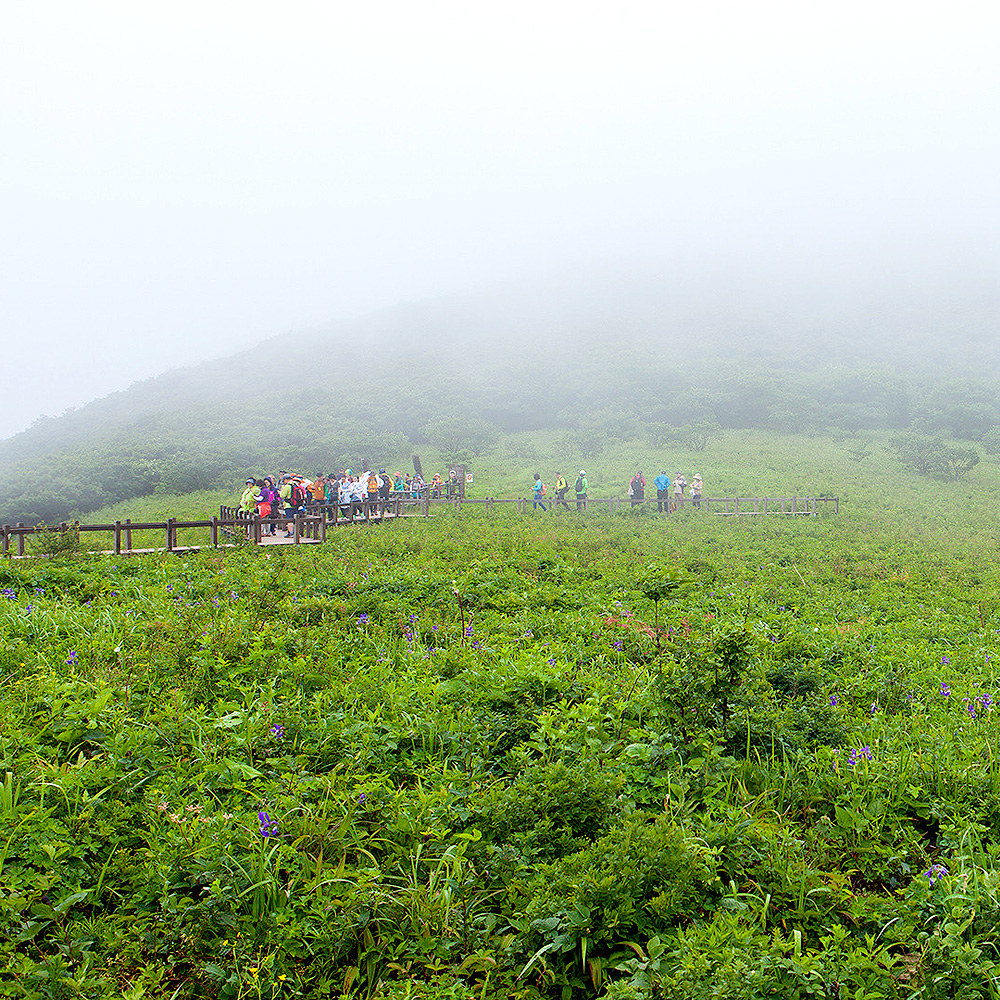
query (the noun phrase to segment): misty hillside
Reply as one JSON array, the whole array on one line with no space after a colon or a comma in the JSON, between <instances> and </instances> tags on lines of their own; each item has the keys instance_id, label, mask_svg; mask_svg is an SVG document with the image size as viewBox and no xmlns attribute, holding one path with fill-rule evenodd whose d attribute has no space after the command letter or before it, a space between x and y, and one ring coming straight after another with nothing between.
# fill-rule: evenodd
<instances>
[{"instance_id":1,"label":"misty hillside","mask_svg":"<svg viewBox=\"0 0 1000 1000\"><path fill-rule=\"evenodd\" d=\"M0 445L0 470L7 485L0 507L0 521L51 521L134 496L239 482L249 471L282 467L314 471L358 463L363 455L387 464L426 442L458 457L488 450L504 432L566 428L568 444L584 459L608 440L648 435L663 442L680 429L762 427L779 431L911 429L974 441L1000 426L1000 349L997 336L1000 296L986 284L965 280L945 287L912 281L871 289L805 288L678 275L604 276L578 274L446 300L403 305L348 323L274 338L226 359L168 372L56 418L45 418Z\"/></svg>"}]
</instances>

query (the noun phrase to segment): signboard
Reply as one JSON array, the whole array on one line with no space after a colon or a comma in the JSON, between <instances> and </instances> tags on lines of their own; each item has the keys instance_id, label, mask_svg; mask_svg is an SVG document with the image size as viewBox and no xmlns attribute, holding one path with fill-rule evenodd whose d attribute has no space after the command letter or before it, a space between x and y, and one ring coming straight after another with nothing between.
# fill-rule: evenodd
<instances>
[{"instance_id":1,"label":"signboard","mask_svg":"<svg viewBox=\"0 0 1000 1000\"><path fill-rule=\"evenodd\" d=\"M471 484L474 482L473 473L466 473L465 480L466 484Z\"/></svg>"}]
</instances>

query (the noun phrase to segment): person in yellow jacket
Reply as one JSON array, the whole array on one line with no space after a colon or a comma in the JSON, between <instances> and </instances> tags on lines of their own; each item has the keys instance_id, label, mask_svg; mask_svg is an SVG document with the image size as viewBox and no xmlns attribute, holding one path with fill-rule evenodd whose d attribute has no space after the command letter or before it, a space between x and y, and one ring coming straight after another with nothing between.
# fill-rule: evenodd
<instances>
[{"instance_id":1,"label":"person in yellow jacket","mask_svg":"<svg viewBox=\"0 0 1000 1000\"><path fill-rule=\"evenodd\" d=\"M240 506L240 510L249 514L254 512L257 504L261 501L262 497L256 482L253 478L246 480L246 487L241 497Z\"/></svg>"},{"instance_id":2,"label":"person in yellow jacket","mask_svg":"<svg viewBox=\"0 0 1000 1000\"><path fill-rule=\"evenodd\" d=\"M555 498L554 507L561 506L568 510L570 509L568 504L564 498L568 489L568 484L563 475L559 472L556 476L554 485L555 493Z\"/></svg>"}]
</instances>

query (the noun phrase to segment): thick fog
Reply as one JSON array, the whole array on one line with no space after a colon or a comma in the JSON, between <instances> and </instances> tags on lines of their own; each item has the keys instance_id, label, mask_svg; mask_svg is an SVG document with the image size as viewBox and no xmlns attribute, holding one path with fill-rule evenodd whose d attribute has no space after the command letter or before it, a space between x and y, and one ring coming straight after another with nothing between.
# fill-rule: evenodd
<instances>
[{"instance_id":1,"label":"thick fog","mask_svg":"<svg viewBox=\"0 0 1000 1000\"><path fill-rule=\"evenodd\" d=\"M572 268L660 271L664 283L726 273L800 297L816 286L863 298L884 281L921 288L995 287L1000 260L998 11L983 4L666 2L659 4L202 3L44 3L6 4L0 28L0 290L4 358L0 370L0 437L165 369L227 354L283 331L317 326L402 302L445 296Z\"/></svg>"}]
</instances>

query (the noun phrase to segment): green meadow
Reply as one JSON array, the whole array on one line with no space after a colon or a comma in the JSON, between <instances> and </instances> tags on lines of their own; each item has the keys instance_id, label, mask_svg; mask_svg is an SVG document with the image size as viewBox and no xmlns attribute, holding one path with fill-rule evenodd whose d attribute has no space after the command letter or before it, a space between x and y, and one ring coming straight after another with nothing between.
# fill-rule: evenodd
<instances>
[{"instance_id":1,"label":"green meadow","mask_svg":"<svg viewBox=\"0 0 1000 1000\"><path fill-rule=\"evenodd\" d=\"M697 452L621 443L586 462L592 497L622 496L633 471L703 473L707 496L839 495L840 515L724 517L686 509L668 517L645 511L435 510L433 517L331 530L325 545L122 557L73 552L0 562L0 997L495 998L931 998L1000 996L1000 819L997 463L985 460L956 482L907 472L883 442L728 431ZM511 435L474 466L473 496L528 496L531 474L576 476L559 435ZM239 494L156 496L88 514L84 521L207 517Z\"/></svg>"}]
</instances>

